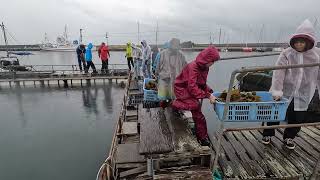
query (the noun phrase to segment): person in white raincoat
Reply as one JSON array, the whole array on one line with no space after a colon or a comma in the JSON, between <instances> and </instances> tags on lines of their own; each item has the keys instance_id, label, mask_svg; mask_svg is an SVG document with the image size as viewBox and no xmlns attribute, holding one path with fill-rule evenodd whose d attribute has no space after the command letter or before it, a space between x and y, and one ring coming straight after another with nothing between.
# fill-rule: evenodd
<instances>
[{"instance_id":1,"label":"person in white raincoat","mask_svg":"<svg viewBox=\"0 0 320 180\"><path fill-rule=\"evenodd\" d=\"M156 68L156 72L155 73L158 78L158 95L159 99L164 101L167 100L173 100L175 96L174 97L174 92L173 88L174 86L174 82L176 78L181 72L184 67L187 63L185 57L180 50L180 40L176 38L174 38L170 40L169 44L169 48L164 50L160 53L160 59Z\"/></svg>"},{"instance_id":2,"label":"person in white raincoat","mask_svg":"<svg viewBox=\"0 0 320 180\"><path fill-rule=\"evenodd\" d=\"M140 75L142 63L142 50L137 46L133 44L132 45L133 52L134 64L134 75L137 80Z\"/></svg>"},{"instance_id":3,"label":"person in white raincoat","mask_svg":"<svg viewBox=\"0 0 320 180\"><path fill-rule=\"evenodd\" d=\"M151 65L151 56L152 54L150 46L149 46L145 40L144 39L141 43L142 47L142 57L143 75L146 78L151 78L151 69L150 71Z\"/></svg>"},{"instance_id":4,"label":"person in white raincoat","mask_svg":"<svg viewBox=\"0 0 320 180\"><path fill-rule=\"evenodd\" d=\"M299 68L291 69L275 70L272 79L272 84L270 90L275 100L279 100L282 96L290 100L290 104L287 111L286 118L289 124L293 124L306 123L306 119L308 119L309 112L307 113L308 108L311 100L315 94L315 90L320 88L320 77L319 66L315 67ZM284 50L280 55L276 63L277 66L300 64L320 63L320 56L319 49L315 47L317 43L314 28L312 24L309 20L305 20L297 29L295 35L294 33L290 40L290 47ZM294 149L295 147L293 140L300 130L299 126L298 128L285 128L283 139L285 144L288 149ZM264 130L263 134L262 143L269 144L271 140L271 136L274 136L276 130L272 129ZM266 124L270 125L275 125L280 124L277 122L274 122ZM319 114L315 120L320 120Z\"/></svg>"}]
</instances>

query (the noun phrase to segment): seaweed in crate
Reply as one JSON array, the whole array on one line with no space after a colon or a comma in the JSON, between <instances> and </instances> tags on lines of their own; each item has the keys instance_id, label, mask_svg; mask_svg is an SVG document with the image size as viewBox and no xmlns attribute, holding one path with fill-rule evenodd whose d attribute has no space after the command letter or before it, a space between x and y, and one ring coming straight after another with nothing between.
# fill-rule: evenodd
<instances>
[{"instance_id":1,"label":"seaweed in crate","mask_svg":"<svg viewBox=\"0 0 320 180\"><path fill-rule=\"evenodd\" d=\"M153 80L148 81L145 85L145 89L148 90L157 90L157 83Z\"/></svg>"},{"instance_id":2,"label":"seaweed in crate","mask_svg":"<svg viewBox=\"0 0 320 180\"><path fill-rule=\"evenodd\" d=\"M240 90L238 89L234 89L231 91L231 95L230 102L261 102L261 97L257 95L255 91L251 92L240 92ZM227 91L225 89L218 98L225 103L227 95Z\"/></svg>"}]
</instances>

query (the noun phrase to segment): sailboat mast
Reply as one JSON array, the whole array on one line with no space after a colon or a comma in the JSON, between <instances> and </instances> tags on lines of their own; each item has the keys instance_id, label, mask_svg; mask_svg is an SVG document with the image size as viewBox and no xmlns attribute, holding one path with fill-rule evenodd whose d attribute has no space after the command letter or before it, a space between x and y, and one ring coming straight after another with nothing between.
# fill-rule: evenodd
<instances>
[{"instance_id":1,"label":"sailboat mast","mask_svg":"<svg viewBox=\"0 0 320 180\"><path fill-rule=\"evenodd\" d=\"M219 34L219 45L221 42L221 29L220 27Z\"/></svg>"},{"instance_id":2,"label":"sailboat mast","mask_svg":"<svg viewBox=\"0 0 320 180\"><path fill-rule=\"evenodd\" d=\"M82 44L82 33L83 29L80 29L80 35L79 44Z\"/></svg>"},{"instance_id":3,"label":"sailboat mast","mask_svg":"<svg viewBox=\"0 0 320 180\"><path fill-rule=\"evenodd\" d=\"M5 43L6 47L7 57L9 57L8 43L6 35L4 23L2 22L1 26L3 33Z\"/></svg>"},{"instance_id":4,"label":"sailboat mast","mask_svg":"<svg viewBox=\"0 0 320 180\"><path fill-rule=\"evenodd\" d=\"M157 21L156 30L156 47L158 47L158 23Z\"/></svg>"},{"instance_id":5,"label":"sailboat mast","mask_svg":"<svg viewBox=\"0 0 320 180\"><path fill-rule=\"evenodd\" d=\"M138 44L140 44L140 24L138 20L137 24L138 32Z\"/></svg>"}]
</instances>

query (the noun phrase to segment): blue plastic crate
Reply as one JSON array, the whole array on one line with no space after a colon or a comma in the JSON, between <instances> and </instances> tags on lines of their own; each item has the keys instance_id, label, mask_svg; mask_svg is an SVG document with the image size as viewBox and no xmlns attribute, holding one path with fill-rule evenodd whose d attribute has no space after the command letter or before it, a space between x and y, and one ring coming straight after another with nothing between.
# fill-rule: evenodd
<instances>
[{"instance_id":1,"label":"blue plastic crate","mask_svg":"<svg viewBox=\"0 0 320 180\"><path fill-rule=\"evenodd\" d=\"M158 92L154 90L148 90L145 88L145 84L152 80L155 81L154 79L145 78L144 80L143 87L144 96L143 99L145 101L157 102L159 101L158 96Z\"/></svg>"},{"instance_id":2,"label":"blue plastic crate","mask_svg":"<svg viewBox=\"0 0 320 180\"><path fill-rule=\"evenodd\" d=\"M256 95L261 97L261 102L230 102L226 119L225 122L258 122L281 121L285 121L286 113L289 103L288 99L283 98L279 101L274 101L270 92L258 91ZM217 100L214 107L219 120L222 120L223 116L225 102L218 102ZM222 92L216 92L212 94L218 98Z\"/></svg>"}]
</instances>

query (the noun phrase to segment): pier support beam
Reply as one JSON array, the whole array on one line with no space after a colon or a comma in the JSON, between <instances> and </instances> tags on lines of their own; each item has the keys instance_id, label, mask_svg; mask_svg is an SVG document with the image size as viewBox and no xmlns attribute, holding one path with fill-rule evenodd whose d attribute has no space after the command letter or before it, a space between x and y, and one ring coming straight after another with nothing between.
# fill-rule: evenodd
<instances>
[{"instance_id":1,"label":"pier support beam","mask_svg":"<svg viewBox=\"0 0 320 180\"><path fill-rule=\"evenodd\" d=\"M64 84L64 88L68 88L68 81L67 80L63 80Z\"/></svg>"},{"instance_id":2,"label":"pier support beam","mask_svg":"<svg viewBox=\"0 0 320 180\"><path fill-rule=\"evenodd\" d=\"M44 80L40 80L40 87L43 87L41 88L45 87Z\"/></svg>"},{"instance_id":3,"label":"pier support beam","mask_svg":"<svg viewBox=\"0 0 320 180\"><path fill-rule=\"evenodd\" d=\"M91 86L91 80L90 79L86 79L87 86Z\"/></svg>"}]
</instances>

